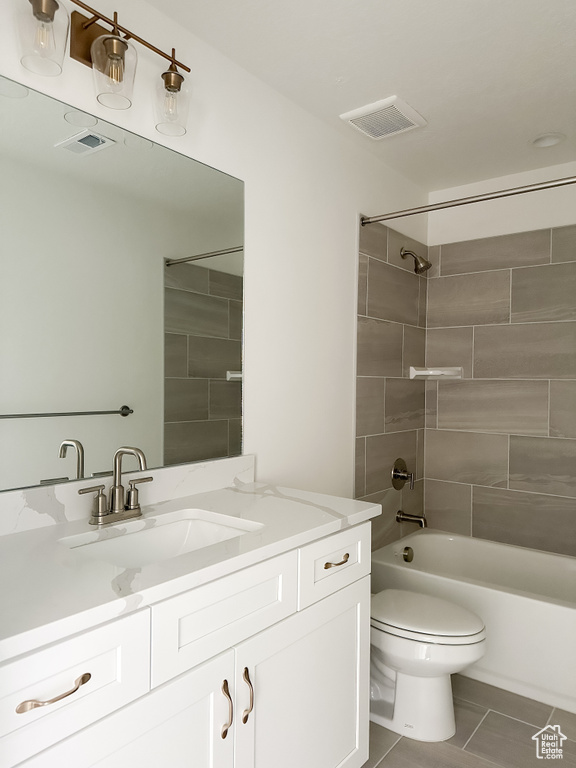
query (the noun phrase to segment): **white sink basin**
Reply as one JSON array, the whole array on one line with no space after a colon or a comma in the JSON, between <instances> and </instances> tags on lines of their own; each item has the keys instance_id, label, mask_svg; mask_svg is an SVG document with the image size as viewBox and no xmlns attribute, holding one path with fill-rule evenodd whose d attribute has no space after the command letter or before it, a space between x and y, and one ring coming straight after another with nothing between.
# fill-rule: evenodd
<instances>
[{"instance_id":1,"label":"white sink basin","mask_svg":"<svg viewBox=\"0 0 576 768\"><path fill-rule=\"evenodd\" d=\"M97 530L60 539L59 543L90 559L104 561L123 568L137 568L170 559L263 528L263 524L221 514L198 509L185 509L148 518L140 518Z\"/></svg>"}]
</instances>

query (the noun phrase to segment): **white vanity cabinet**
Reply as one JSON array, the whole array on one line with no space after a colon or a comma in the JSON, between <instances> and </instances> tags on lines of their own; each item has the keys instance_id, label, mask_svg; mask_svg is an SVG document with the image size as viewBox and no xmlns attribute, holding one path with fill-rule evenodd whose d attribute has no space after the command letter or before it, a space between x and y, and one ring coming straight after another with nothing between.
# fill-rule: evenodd
<instances>
[{"instance_id":1,"label":"white vanity cabinet","mask_svg":"<svg viewBox=\"0 0 576 768\"><path fill-rule=\"evenodd\" d=\"M368 758L369 602L369 576L250 639L236 648L236 667L235 768L359 768ZM250 708L250 691L244 679L244 669L248 671L253 691L253 710L243 718Z\"/></svg>"},{"instance_id":2,"label":"white vanity cabinet","mask_svg":"<svg viewBox=\"0 0 576 768\"><path fill-rule=\"evenodd\" d=\"M360 768L368 758L370 549L369 523L340 532L151 606L152 629L151 692L22 764L28 768L54 768L69 764L77 768L156 768L160 765L178 768Z\"/></svg>"},{"instance_id":3,"label":"white vanity cabinet","mask_svg":"<svg viewBox=\"0 0 576 768\"><path fill-rule=\"evenodd\" d=\"M147 693L149 689L149 673L150 651L149 643L150 621L149 610L143 610L19 657L0 666L0 767L7 768L19 764L27 758Z\"/></svg>"}]
</instances>

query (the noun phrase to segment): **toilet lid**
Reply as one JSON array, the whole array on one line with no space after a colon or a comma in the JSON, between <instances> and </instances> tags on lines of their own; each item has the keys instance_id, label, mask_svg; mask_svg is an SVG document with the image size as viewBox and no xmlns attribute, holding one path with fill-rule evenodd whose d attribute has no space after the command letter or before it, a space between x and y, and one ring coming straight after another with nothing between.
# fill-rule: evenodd
<instances>
[{"instance_id":1,"label":"toilet lid","mask_svg":"<svg viewBox=\"0 0 576 768\"><path fill-rule=\"evenodd\" d=\"M450 637L463 637L477 634L485 628L481 618L464 608L442 599L410 591L389 589L373 595L371 599L371 618L384 628L389 627L425 634Z\"/></svg>"}]
</instances>

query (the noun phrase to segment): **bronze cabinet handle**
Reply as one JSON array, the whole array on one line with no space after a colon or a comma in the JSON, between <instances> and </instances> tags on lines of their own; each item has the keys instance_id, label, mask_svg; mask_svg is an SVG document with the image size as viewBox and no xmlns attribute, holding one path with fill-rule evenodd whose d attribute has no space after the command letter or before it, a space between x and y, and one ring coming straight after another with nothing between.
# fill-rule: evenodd
<instances>
[{"instance_id":1,"label":"bronze cabinet handle","mask_svg":"<svg viewBox=\"0 0 576 768\"><path fill-rule=\"evenodd\" d=\"M254 689L249 675L249 671L247 667L245 667L243 673L243 678L249 688L250 693L249 706L243 713L242 718L243 725L247 723L250 714L253 710L254 706Z\"/></svg>"},{"instance_id":2,"label":"bronze cabinet handle","mask_svg":"<svg viewBox=\"0 0 576 768\"><path fill-rule=\"evenodd\" d=\"M323 569L327 569L340 566L346 564L348 561L350 556L349 553L346 553L343 558L340 562L334 563L326 562Z\"/></svg>"},{"instance_id":3,"label":"bronze cabinet handle","mask_svg":"<svg viewBox=\"0 0 576 768\"><path fill-rule=\"evenodd\" d=\"M225 679L223 682L221 690L225 697L227 698L229 707L229 713L228 722L224 724L221 730L221 738L224 739L226 738L229 730L232 725L233 721L233 704L231 696L229 690L228 681Z\"/></svg>"},{"instance_id":4,"label":"bronze cabinet handle","mask_svg":"<svg viewBox=\"0 0 576 768\"><path fill-rule=\"evenodd\" d=\"M27 700L20 703L16 708L16 714L24 713L36 708L50 705L63 699L75 693L80 687L88 682L91 678L91 673L85 673L74 681L74 687L70 690L51 699L46 701L32 700Z\"/></svg>"}]
</instances>

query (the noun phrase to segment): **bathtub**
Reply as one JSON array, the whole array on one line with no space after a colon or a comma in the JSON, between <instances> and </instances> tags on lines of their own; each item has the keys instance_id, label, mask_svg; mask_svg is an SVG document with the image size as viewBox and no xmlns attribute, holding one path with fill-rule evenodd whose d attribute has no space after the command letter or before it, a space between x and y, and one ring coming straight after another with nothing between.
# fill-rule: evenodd
<instances>
[{"instance_id":1,"label":"bathtub","mask_svg":"<svg viewBox=\"0 0 576 768\"><path fill-rule=\"evenodd\" d=\"M486 653L481 660L463 672L467 676L576 714L576 558L424 529L372 552L372 593L386 588L407 589L448 599L477 613L484 621L487 632ZM406 546L413 549L413 562L405 562L402 552Z\"/></svg>"}]
</instances>

